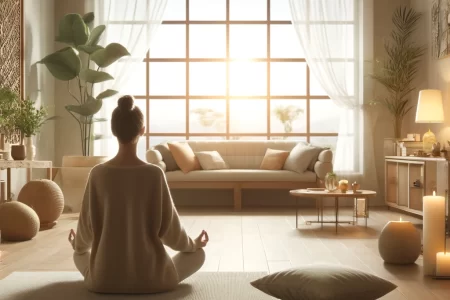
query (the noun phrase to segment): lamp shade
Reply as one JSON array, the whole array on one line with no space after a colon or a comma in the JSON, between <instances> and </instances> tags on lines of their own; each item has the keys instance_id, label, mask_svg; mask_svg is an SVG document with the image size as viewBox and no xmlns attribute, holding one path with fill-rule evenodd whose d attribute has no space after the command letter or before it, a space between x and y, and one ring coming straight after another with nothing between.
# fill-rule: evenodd
<instances>
[{"instance_id":1,"label":"lamp shade","mask_svg":"<svg viewBox=\"0 0 450 300\"><path fill-rule=\"evenodd\" d=\"M444 123L444 116L442 96L442 92L439 90L430 90L421 90L419 93L419 97L417 107L415 122L418 123Z\"/></svg>"}]
</instances>

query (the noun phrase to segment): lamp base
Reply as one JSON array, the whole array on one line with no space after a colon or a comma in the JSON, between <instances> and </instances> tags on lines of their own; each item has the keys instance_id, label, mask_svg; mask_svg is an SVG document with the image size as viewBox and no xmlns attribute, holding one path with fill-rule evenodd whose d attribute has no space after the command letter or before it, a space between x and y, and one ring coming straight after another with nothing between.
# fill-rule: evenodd
<instances>
[{"instance_id":1,"label":"lamp base","mask_svg":"<svg viewBox=\"0 0 450 300\"><path fill-rule=\"evenodd\" d=\"M434 133L430 130L424 134L423 137L423 150L426 154L427 153L432 151L433 144L436 143L436 138Z\"/></svg>"}]
</instances>

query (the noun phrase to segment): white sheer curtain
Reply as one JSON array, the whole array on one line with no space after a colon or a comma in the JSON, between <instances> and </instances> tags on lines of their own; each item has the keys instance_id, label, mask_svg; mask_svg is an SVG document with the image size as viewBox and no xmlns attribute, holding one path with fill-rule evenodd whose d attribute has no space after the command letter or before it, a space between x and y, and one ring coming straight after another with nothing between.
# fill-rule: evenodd
<instances>
[{"instance_id":1,"label":"white sheer curtain","mask_svg":"<svg viewBox=\"0 0 450 300\"><path fill-rule=\"evenodd\" d=\"M110 118L112 111L116 106L118 97L127 93L126 86L131 80L135 80L140 76L145 76L145 73L139 72L143 65L143 61L155 35L162 22L165 10L168 0L90 0L94 11L96 25L101 24L106 25L104 37L100 44L103 46L113 42L122 44L132 55L123 58L118 62L110 66L106 71L114 77L114 80L97 86L100 91L107 89L113 89L119 91L118 96L109 98L104 100L103 107L97 117ZM112 139L110 131L110 122L97 123L95 127L95 133L107 137L94 142L94 155L107 155L112 153L111 147L117 147L117 143Z\"/></svg>"},{"instance_id":2,"label":"white sheer curtain","mask_svg":"<svg viewBox=\"0 0 450 300\"><path fill-rule=\"evenodd\" d=\"M321 85L333 102L339 107L340 121L336 150L334 154L334 170L341 177L360 182L363 188L378 188L375 169L371 132L371 126L363 126L368 122L364 119L362 80L362 67L360 35L361 25L359 4L363 1L357 0L290 0L292 23L295 28L308 65L312 74Z\"/></svg>"}]
</instances>

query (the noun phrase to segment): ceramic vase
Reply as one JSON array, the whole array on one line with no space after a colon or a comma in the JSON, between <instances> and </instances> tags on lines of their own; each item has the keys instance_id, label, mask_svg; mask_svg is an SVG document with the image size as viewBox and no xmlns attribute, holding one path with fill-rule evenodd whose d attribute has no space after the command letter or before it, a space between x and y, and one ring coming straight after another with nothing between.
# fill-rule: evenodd
<instances>
[{"instance_id":1,"label":"ceramic vase","mask_svg":"<svg viewBox=\"0 0 450 300\"><path fill-rule=\"evenodd\" d=\"M33 142L32 137L25 137L24 140L26 156L27 161L28 160L34 160L36 153L36 148L33 144Z\"/></svg>"},{"instance_id":2,"label":"ceramic vase","mask_svg":"<svg viewBox=\"0 0 450 300\"><path fill-rule=\"evenodd\" d=\"M11 150L10 144L5 142L4 146L3 159L6 160L10 160L11 158L10 150Z\"/></svg>"}]
</instances>

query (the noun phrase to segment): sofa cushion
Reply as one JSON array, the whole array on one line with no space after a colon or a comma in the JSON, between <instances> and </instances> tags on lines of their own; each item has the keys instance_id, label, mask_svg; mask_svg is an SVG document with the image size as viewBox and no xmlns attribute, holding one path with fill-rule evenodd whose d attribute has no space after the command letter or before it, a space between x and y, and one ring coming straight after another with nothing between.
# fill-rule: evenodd
<instances>
[{"instance_id":1,"label":"sofa cushion","mask_svg":"<svg viewBox=\"0 0 450 300\"><path fill-rule=\"evenodd\" d=\"M171 152L167 143L162 143L164 144L159 144L154 147L154 149L159 151L166 166L166 171L171 171L180 170L180 169L175 160Z\"/></svg>"},{"instance_id":2,"label":"sofa cushion","mask_svg":"<svg viewBox=\"0 0 450 300\"><path fill-rule=\"evenodd\" d=\"M265 154L268 148L277 150L290 151L299 143L307 145L305 142L292 140L214 140L189 140L185 142L190 145L194 152L207 151L217 151L221 155L225 162L229 165L230 169L259 169Z\"/></svg>"},{"instance_id":3,"label":"sofa cushion","mask_svg":"<svg viewBox=\"0 0 450 300\"><path fill-rule=\"evenodd\" d=\"M193 171L185 174L181 171L166 172L166 177L169 182L174 181L252 181L282 181L280 182L289 181L307 182L316 183L316 176L315 172L307 171L301 174L292 171L282 170L275 171L273 170L259 170L237 169L229 169L225 170L209 170Z\"/></svg>"},{"instance_id":4,"label":"sofa cushion","mask_svg":"<svg viewBox=\"0 0 450 300\"><path fill-rule=\"evenodd\" d=\"M187 143L168 143L169 148L178 166L179 166L183 173L187 173L196 170L200 170L201 167L197 158L191 148Z\"/></svg>"},{"instance_id":5,"label":"sofa cushion","mask_svg":"<svg viewBox=\"0 0 450 300\"><path fill-rule=\"evenodd\" d=\"M314 164L323 148L321 148L309 145L299 144L293 148L290 153L284 165L284 169L287 170L293 171L298 173L302 173L311 168L314 168Z\"/></svg>"},{"instance_id":6,"label":"sofa cushion","mask_svg":"<svg viewBox=\"0 0 450 300\"><path fill-rule=\"evenodd\" d=\"M279 170L283 169L284 164L290 152L288 151L276 150L268 148L266 151L265 155L261 164L260 169L265 170Z\"/></svg>"},{"instance_id":7,"label":"sofa cushion","mask_svg":"<svg viewBox=\"0 0 450 300\"><path fill-rule=\"evenodd\" d=\"M195 154L198 159L202 169L205 170L212 170L229 169L228 165L226 163L217 151L204 151L202 152L195 152Z\"/></svg>"}]
</instances>

